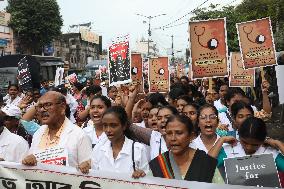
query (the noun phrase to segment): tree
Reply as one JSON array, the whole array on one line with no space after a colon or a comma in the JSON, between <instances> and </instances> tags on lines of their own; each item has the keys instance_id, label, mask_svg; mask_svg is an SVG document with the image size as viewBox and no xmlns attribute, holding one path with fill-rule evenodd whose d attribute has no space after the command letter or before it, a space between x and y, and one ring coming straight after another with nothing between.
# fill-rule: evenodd
<instances>
[{"instance_id":1,"label":"tree","mask_svg":"<svg viewBox=\"0 0 284 189\"><path fill-rule=\"evenodd\" d=\"M63 25L63 21L59 11L59 7L56 0L8 0L8 5L5 10L11 14L11 19L9 25L13 29L16 36L20 45L21 51L28 54L36 54L41 53L44 46L50 44L52 40L58 37L61 33L61 26Z\"/></svg>"}]
</instances>

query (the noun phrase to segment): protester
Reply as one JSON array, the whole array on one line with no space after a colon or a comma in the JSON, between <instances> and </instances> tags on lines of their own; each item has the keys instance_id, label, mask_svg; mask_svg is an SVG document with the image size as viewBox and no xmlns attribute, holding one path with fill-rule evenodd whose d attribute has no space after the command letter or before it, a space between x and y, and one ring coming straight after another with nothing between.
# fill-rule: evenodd
<instances>
[{"instance_id":1,"label":"protester","mask_svg":"<svg viewBox=\"0 0 284 189\"><path fill-rule=\"evenodd\" d=\"M92 147L96 146L99 142L100 142L104 143L107 138L103 130L102 119L102 117L107 108L111 107L111 103L109 99L107 97L103 96L96 96L91 100L90 105L89 115L91 119L90 120L85 122L83 127L83 131L89 136L92 142Z\"/></svg>"},{"instance_id":2,"label":"protester","mask_svg":"<svg viewBox=\"0 0 284 189\"><path fill-rule=\"evenodd\" d=\"M197 138L192 141L191 146L192 148L202 150L207 153L214 145L220 137L216 134L216 130L218 126L219 121L218 118L218 112L216 108L212 105L211 104L207 104L200 107L197 117L197 123L198 127L200 130L200 134Z\"/></svg>"},{"instance_id":3,"label":"protester","mask_svg":"<svg viewBox=\"0 0 284 189\"><path fill-rule=\"evenodd\" d=\"M185 105L186 105L193 102L193 100L190 96L186 95L181 95L183 96L179 96L177 99L176 103L176 107L180 114L181 112L182 114L182 111Z\"/></svg>"},{"instance_id":4,"label":"protester","mask_svg":"<svg viewBox=\"0 0 284 189\"><path fill-rule=\"evenodd\" d=\"M215 159L209 156L204 152L200 150L196 150L189 147L190 144L193 137L193 126L189 118L184 115L176 115L169 118L166 124L166 136L167 146L169 147L169 151L161 154L157 157L152 160L149 164L153 174L153 176L171 179L185 180L192 181L207 182L211 182L214 175L217 162Z\"/></svg>"},{"instance_id":5,"label":"protester","mask_svg":"<svg viewBox=\"0 0 284 189\"><path fill-rule=\"evenodd\" d=\"M20 121L22 113L20 109L16 106L11 104L9 105L7 105L3 108L1 110L4 115L4 124L5 126L10 132L20 136L24 139L30 144L31 144L32 138L32 136L28 134L28 133L25 128L21 125Z\"/></svg>"},{"instance_id":6,"label":"protester","mask_svg":"<svg viewBox=\"0 0 284 189\"><path fill-rule=\"evenodd\" d=\"M41 97L43 95L48 91L49 91L49 84L48 80L44 79L41 81L41 86L40 93Z\"/></svg>"},{"instance_id":7,"label":"protester","mask_svg":"<svg viewBox=\"0 0 284 189\"><path fill-rule=\"evenodd\" d=\"M8 94L4 97L5 101L5 105L12 105L10 104L17 106L18 106L21 100L20 94L19 92L19 88L17 84L10 84L8 87Z\"/></svg>"},{"instance_id":8,"label":"protester","mask_svg":"<svg viewBox=\"0 0 284 189\"><path fill-rule=\"evenodd\" d=\"M88 136L84 134L82 130L65 117L66 101L64 96L60 93L53 91L49 91L43 96L39 100L36 108L41 118L41 123L42 125L38 131L34 134L32 143L31 147L29 151L29 155L24 158L22 162L25 165L32 166L36 165L39 160L35 157L41 152L52 149L64 149L64 154L66 156L62 158L69 160L64 164L74 167L79 167L81 171L83 171L81 168L90 160L91 156L91 141Z\"/></svg>"},{"instance_id":9,"label":"protester","mask_svg":"<svg viewBox=\"0 0 284 189\"><path fill-rule=\"evenodd\" d=\"M229 88L228 84L224 83L222 83L220 87L219 94L220 99L219 97L219 99L214 101L214 105L217 109L219 113L224 112L228 111L227 110L225 98L226 94L227 95Z\"/></svg>"},{"instance_id":10,"label":"protester","mask_svg":"<svg viewBox=\"0 0 284 189\"><path fill-rule=\"evenodd\" d=\"M125 109L119 106L114 106L105 111L103 116L102 121L104 131L108 138L108 141L104 145L99 148L97 146L93 149L92 162L92 169L96 171L107 171L111 172L120 173L132 174L132 177L135 178L144 177L148 171L149 168L145 149L143 145L139 143L135 142L127 137L125 132L129 126L129 123Z\"/></svg>"},{"instance_id":11,"label":"protester","mask_svg":"<svg viewBox=\"0 0 284 189\"><path fill-rule=\"evenodd\" d=\"M29 146L26 140L25 141L22 137L12 133L5 127L4 126L4 118L2 114L0 117L0 161L5 161L14 162L18 163L22 161L22 159L26 156L29 149Z\"/></svg>"},{"instance_id":12,"label":"protester","mask_svg":"<svg viewBox=\"0 0 284 189\"><path fill-rule=\"evenodd\" d=\"M242 157L248 155L272 154L278 171L283 172L284 170L284 156L281 154L284 154L284 144L277 140L271 139L267 139L267 130L265 122L262 119L254 117L248 117L242 124L239 128L239 142L234 137L230 136L221 137L216 143L213 148L209 151L209 155L218 159L218 167L224 167L224 159L227 158ZM227 145L223 146L224 143L229 143L233 145Z\"/></svg>"}]
</instances>

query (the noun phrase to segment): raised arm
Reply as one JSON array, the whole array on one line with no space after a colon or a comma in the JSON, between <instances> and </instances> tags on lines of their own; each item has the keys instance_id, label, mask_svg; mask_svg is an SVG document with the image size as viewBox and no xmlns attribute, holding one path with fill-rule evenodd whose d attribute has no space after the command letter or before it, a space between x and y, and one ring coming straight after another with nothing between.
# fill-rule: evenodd
<instances>
[{"instance_id":1,"label":"raised arm","mask_svg":"<svg viewBox=\"0 0 284 189\"><path fill-rule=\"evenodd\" d=\"M134 124L132 124L129 128L130 131L134 138L135 138L139 141L138 142L146 144L146 145L150 145L150 142L152 131L151 129L138 126Z\"/></svg>"}]
</instances>

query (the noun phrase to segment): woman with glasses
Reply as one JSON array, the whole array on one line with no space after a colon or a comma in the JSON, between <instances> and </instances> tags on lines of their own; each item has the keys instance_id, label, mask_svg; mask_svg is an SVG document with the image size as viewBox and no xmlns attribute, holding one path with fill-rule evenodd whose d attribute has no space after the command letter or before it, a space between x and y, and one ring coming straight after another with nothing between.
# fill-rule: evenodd
<instances>
[{"instance_id":1,"label":"woman with glasses","mask_svg":"<svg viewBox=\"0 0 284 189\"><path fill-rule=\"evenodd\" d=\"M190 181L207 182L211 182L214 175L217 163L217 160L209 156L203 151L189 147L191 142L194 137L193 132L193 126L190 120L187 116L183 115L173 115L167 120L166 127L166 133L165 137L169 151L163 153L158 156L152 160L149 164L153 174L153 176L171 179L185 180Z\"/></svg>"},{"instance_id":2,"label":"woman with glasses","mask_svg":"<svg viewBox=\"0 0 284 189\"><path fill-rule=\"evenodd\" d=\"M197 116L197 123L199 130L200 128L200 133L198 137L192 141L191 146L193 148L205 151L207 153L213 147L216 142L220 137L216 134L216 130L218 126L219 121L218 116L218 112L214 105L208 104L204 104L199 110Z\"/></svg>"}]
</instances>

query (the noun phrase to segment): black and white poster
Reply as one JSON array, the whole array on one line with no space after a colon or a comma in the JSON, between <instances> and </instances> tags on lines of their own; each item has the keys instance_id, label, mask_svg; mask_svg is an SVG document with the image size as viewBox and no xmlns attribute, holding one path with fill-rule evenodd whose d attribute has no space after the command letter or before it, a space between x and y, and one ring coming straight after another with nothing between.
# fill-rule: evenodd
<instances>
[{"instance_id":1,"label":"black and white poster","mask_svg":"<svg viewBox=\"0 0 284 189\"><path fill-rule=\"evenodd\" d=\"M252 186L263 187L279 187L280 189L280 184L277 170L275 164L274 159L272 154L264 154L260 155L256 155L240 157L232 158L225 159L224 162L227 180L227 184L238 185Z\"/></svg>"},{"instance_id":2,"label":"black and white poster","mask_svg":"<svg viewBox=\"0 0 284 189\"><path fill-rule=\"evenodd\" d=\"M129 37L127 34L126 36L118 37L114 40L108 50L109 56L108 66L109 70L109 81L110 85L124 84L132 82L131 77L131 59L129 45Z\"/></svg>"}]
</instances>

